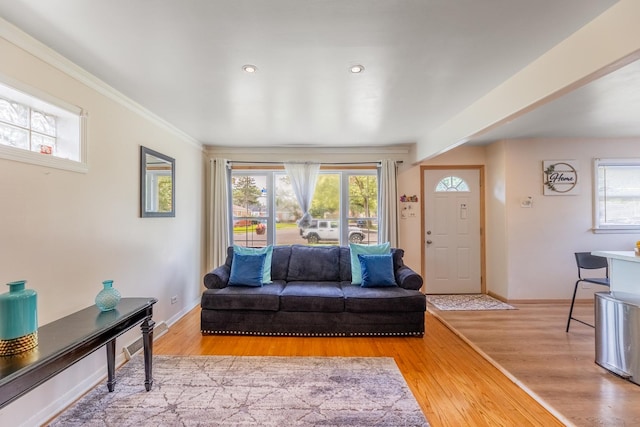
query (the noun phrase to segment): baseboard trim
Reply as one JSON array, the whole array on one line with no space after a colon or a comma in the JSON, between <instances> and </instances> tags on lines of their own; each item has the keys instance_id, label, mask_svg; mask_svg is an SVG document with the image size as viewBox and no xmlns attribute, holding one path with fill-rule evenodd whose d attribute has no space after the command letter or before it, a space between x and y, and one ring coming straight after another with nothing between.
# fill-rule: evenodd
<instances>
[{"instance_id":1,"label":"baseboard trim","mask_svg":"<svg viewBox=\"0 0 640 427\"><path fill-rule=\"evenodd\" d=\"M547 304L562 305L566 305L568 310L571 303L571 299L513 299L508 301L509 303L518 304ZM592 299L576 299L575 302L577 304L583 304L592 303L595 301Z\"/></svg>"},{"instance_id":2,"label":"baseboard trim","mask_svg":"<svg viewBox=\"0 0 640 427\"><path fill-rule=\"evenodd\" d=\"M58 396L47 405L43 407L36 413L22 424L23 426L40 425L46 425L80 398L89 390L94 388L106 380L106 368L95 371L88 375L85 379L74 386L64 393ZM119 367L125 361L121 354L116 357L116 367ZM62 372L56 375L65 375Z\"/></svg>"},{"instance_id":3,"label":"baseboard trim","mask_svg":"<svg viewBox=\"0 0 640 427\"><path fill-rule=\"evenodd\" d=\"M154 342L160 337L167 333L169 329L169 325L172 325L193 309L197 305L201 302L199 298L193 301L189 304L181 311L176 314L166 321L161 321L154 326ZM123 350L124 358L128 361L143 348L143 340L141 336L124 347Z\"/></svg>"},{"instance_id":4,"label":"baseboard trim","mask_svg":"<svg viewBox=\"0 0 640 427\"><path fill-rule=\"evenodd\" d=\"M554 304L571 305L571 299L509 299L502 296L493 292L489 291L487 295L506 303L511 304ZM593 298L583 298L574 300L577 303L593 303Z\"/></svg>"}]
</instances>

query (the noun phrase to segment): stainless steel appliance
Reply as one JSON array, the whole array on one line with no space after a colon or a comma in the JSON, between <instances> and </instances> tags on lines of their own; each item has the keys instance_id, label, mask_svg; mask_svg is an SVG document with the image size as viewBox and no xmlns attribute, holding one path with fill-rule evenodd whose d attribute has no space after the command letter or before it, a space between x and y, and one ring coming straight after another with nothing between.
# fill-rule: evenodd
<instances>
[{"instance_id":1,"label":"stainless steel appliance","mask_svg":"<svg viewBox=\"0 0 640 427\"><path fill-rule=\"evenodd\" d=\"M595 296L595 319L596 363L606 369L630 381L640 385L640 296L622 292L597 292Z\"/></svg>"}]
</instances>

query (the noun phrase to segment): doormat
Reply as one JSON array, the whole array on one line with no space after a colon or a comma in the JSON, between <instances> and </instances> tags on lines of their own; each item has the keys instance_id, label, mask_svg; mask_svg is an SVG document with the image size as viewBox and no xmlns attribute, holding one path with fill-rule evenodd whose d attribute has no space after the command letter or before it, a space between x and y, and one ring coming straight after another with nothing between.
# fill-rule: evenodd
<instances>
[{"instance_id":1,"label":"doormat","mask_svg":"<svg viewBox=\"0 0 640 427\"><path fill-rule=\"evenodd\" d=\"M116 371L117 382L114 392L109 393L105 383L100 384L54 420L51 426L234 426L415 426L428 427L428 423L393 358L383 357L272 357L250 356L153 356L153 382L151 392L144 389L144 365L142 356L137 356Z\"/></svg>"},{"instance_id":2,"label":"doormat","mask_svg":"<svg viewBox=\"0 0 640 427\"><path fill-rule=\"evenodd\" d=\"M485 294L457 294L455 295L427 295L427 301L439 310L446 311L470 311L493 310L515 310L516 308L510 305Z\"/></svg>"}]
</instances>

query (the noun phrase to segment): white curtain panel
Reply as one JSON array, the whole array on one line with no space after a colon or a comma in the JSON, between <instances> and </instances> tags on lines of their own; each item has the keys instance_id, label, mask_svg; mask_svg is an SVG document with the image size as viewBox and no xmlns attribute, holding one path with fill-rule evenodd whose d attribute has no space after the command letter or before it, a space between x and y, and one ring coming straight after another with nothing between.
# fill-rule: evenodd
<instances>
[{"instance_id":1,"label":"white curtain panel","mask_svg":"<svg viewBox=\"0 0 640 427\"><path fill-rule=\"evenodd\" d=\"M303 215L299 222L299 226L304 226L309 225L311 218L309 211L313 197L320 167L320 163L303 162L305 163L295 162L284 162L285 169L289 177L299 205L303 213Z\"/></svg>"},{"instance_id":2,"label":"white curtain panel","mask_svg":"<svg viewBox=\"0 0 640 427\"><path fill-rule=\"evenodd\" d=\"M379 171L379 186L380 190L379 199L379 243L389 242L392 247L397 247L398 243L398 222L397 199L397 170L396 161L387 159L380 162Z\"/></svg>"},{"instance_id":3,"label":"white curtain panel","mask_svg":"<svg viewBox=\"0 0 640 427\"><path fill-rule=\"evenodd\" d=\"M228 201L229 193L229 171L228 162L226 159L216 158L210 160L209 199L207 206L208 224L207 244L208 252L207 260L208 262L207 271L211 271L214 268L221 265L225 262L226 258L227 249L231 242L229 230L230 230L229 205Z\"/></svg>"}]
</instances>

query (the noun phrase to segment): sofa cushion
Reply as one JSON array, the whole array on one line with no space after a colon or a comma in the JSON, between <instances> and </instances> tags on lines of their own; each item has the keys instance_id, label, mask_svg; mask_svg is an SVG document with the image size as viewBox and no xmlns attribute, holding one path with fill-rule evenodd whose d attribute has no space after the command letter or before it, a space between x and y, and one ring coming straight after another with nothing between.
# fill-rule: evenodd
<instances>
[{"instance_id":1,"label":"sofa cushion","mask_svg":"<svg viewBox=\"0 0 640 427\"><path fill-rule=\"evenodd\" d=\"M280 307L279 296L284 287L284 283L280 281L274 281L273 283L265 285L261 287L235 286L230 286L220 289L208 289L204 291L201 301L201 307L204 309L217 310L249 310L278 311Z\"/></svg>"},{"instance_id":2,"label":"sofa cushion","mask_svg":"<svg viewBox=\"0 0 640 427\"><path fill-rule=\"evenodd\" d=\"M390 254L384 254L380 255L358 255L361 267L362 277L362 281L361 286L366 287L386 287L397 286L394 275L392 255Z\"/></svg>"},{"instance_id":3,"label":"sofa cushion","mask_svg":"<svg viewBox=\"0 0 640 427\"><path fill-rule=\"evenodd\" d=\"M260 255L264 254L265 258L264 263L262 269L263 274L262 281L263 284L272 283L271 274L272 256L273 250L273 246L269 245L269 246L259 248L245 247L237 245L233 245L234 254L247 255Z\"/></svg>"},{"instance_id":4,"label":"sofa cushion","mask_svg":"<svg viewBox=\"0 0 640 427\"><path fill-rule=\"evenodd\" d=\"M287 277L287 281L291 282L296 281L311 281L315 282L330 281L339 281L339 258L340 250L338 246L317 247L298 245L291 246L291 254Z\"/></svg>"},{"instance_id":5,"label":"sofa cushion","mask_svg":"<svg viewBox=\"0 0 640 427\"><path fill-rule=\"evenodd\" d=\"M284 311L301 312L340 312L344 311L344 295L341 287L338 282L329 282L307 281L301 282L293 281L286 284L280 296L280 309Z\"/></svg>"},{"instance_id":6,"label":"sofa cushion","mask_svg":"<svg viewBox=\"0 0 640 427\"><path fill-rule=\"evenodd\" d=\"M351 243L349 244L351 255L351 262L352 284L361 284L362 280L361 269L358 255L379 254L386 254L390 253L390 242L376 245L368 245Z\"/></svg>"},{"instance_id":7,"label":"sofa cushion","mask_svg":"<svg viewBox=\"0 0 640 427\"><path fill-rule=\"evenodd\" d=\"M273 250L272 259L272 263L271 272L272 280L286 280L289 266L289 262L291 254L291 246L274 246Z\"/></svg>"},{"instance_id":8,"label":"sofa cushion","mask_svg":"<svg viewBox=\"0 0 640 427\"><path fill-rule=\"evenodd\" d=\"M394 271L395 271L404 266L403 258L404 254L404 250L403 249L395 248L391 248L390 252L391 252L393 259L393 265Z\"/></svg>"},{"instance_id":9,"label":"sofa cushion","mask_svg":"<svg viewBox=\"0 0 640 427\"><path fill-rule=\"evenodd\" d=\"M349 284L343 284L342 289L345 296L345 311L362 313L369 312L418 312L426 310L426 299L425 295L418 291L405 289L400 287L376 287L368 288L357 285Z\"/></svg>"},{"instance_id":10,"label":"sofa cushion","mask_svg":"<svg viewBox=\"0 0 640 427\"><path fill-rule=\"evenodd\" d=\"M242 255L234 252L229 281L229 286L263 286L263 268L267 254L253 255Z\"/></svg>"},{"instance_id":11,"label":"sofa cushion","mask_svg":"<svg viewBox=\"0 0 640 427\"><path fill-rule=\"evenodd\" d=\"M233 247L234 246L229 246L227 249L227 255L224 266L225 265L231 267L233 255L234 254Z\"/></svg>"},{"instance_id":12,"label":"sofa cushion","mask_svg":"<svg viewBox=\"0 0 640 427\"><path fill-rule=\"evenodd\" d=\"M348 246L341 246L340 249L339 259L340 281L346 281L351 282L351 259L350 250Z\"/></svg>"}]
</instances>

